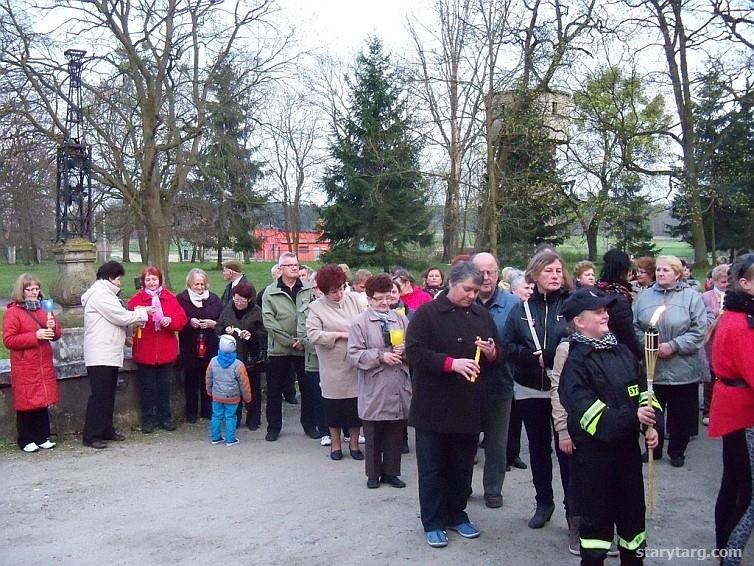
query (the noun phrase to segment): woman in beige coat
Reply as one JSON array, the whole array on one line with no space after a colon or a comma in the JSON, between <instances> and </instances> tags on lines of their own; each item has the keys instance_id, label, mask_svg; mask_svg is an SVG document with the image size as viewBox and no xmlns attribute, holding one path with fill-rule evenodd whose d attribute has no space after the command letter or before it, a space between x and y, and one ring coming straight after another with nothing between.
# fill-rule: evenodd
<instances>
[{"instance_id":1,"label":"woman in beige coat","mask_svg":"<svg viewBox=\"0 0 754 566\"><path fill-rule=\"evenodd\" d=\"M348 344L348 358L358 369L357 387L358 399L358 412L361 419L365 438L365 463L367 479L367 487L371 489L379 487L381 481L398 488L406 487L405 483L399 479L404 431L407 421L411 397L411 386L408 367L403 357L405 346L402 338L408 325L408 319L389 308L392 280L388 274L381 274L366 281L366 294L369 301L369 309L354 320L350 332Z\"/></svg>"},{"instance_id":2,"label":"woman in beige coat","mask_svg":"<svg viewBox=\"0 0 754 566\"><path fill-rule=\"evenodd\" d=\"M320 372L320 382L325 414L331 438L331 459L340 461L343 457L341 446L341 429L350 430L350 454L354 460L364 460L364 454L359 448L359 431L361 424L358 416L356 386L356 370L347 359L347 343L351 325L360 312L358 299L352 294L345 291L346 276L339 266L330 264L317 271L316 282L323 296L309 304L309 313L306 320L306 335L310 343L314 345L319 360Z\"/></svg>"}]
</instances>

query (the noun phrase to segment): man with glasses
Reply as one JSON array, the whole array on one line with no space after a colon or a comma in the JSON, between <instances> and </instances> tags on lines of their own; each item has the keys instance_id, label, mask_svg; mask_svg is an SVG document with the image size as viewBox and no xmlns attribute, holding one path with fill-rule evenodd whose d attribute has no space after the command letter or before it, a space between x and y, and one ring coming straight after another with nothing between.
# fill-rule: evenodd
<instances>
[{"instance_id":1,"label":"man with glasses","mask_svg":"<svg viewBox=\"0 0 754 566\"><path fill-rule=\"evenodd\" d=\"M311 285L299 279L299 264L296 255L290 252L281 254L278 262L281 272L280 277L265 289L262 301L263 322L268 334L267 398L266 415L268 424L266 441L276 441L282 428L282 402L288 376L291 369L295 372L301 394L301 423L307 435L313 438L319 438L316 416L312 409L310 392L307 388L304 369L304 346L297 338L297 312L312 300Z\"/></svg>"},{"instance_id":2,"label":"man with glasses","mask_svg":"<svg viewBox=\"0 0 754 566\"><path fill-rule=\"evenodd\" d=\"M513 394L513 378L506 363L494 367L494 378L482 381L485 391L482 408L482 430L484 437L485 460L483 475L484 500L487 507L498 508L503 505L502 488L506 470L506 455L508 431ZM487 309L495 324L498 334L502 335L503 328L512 309L520 301L510 293L498 288L499 270L497 259L490 253L483 252L475 255L472 261L484 277L477 300Z\"/></svg>"}]
</instances>

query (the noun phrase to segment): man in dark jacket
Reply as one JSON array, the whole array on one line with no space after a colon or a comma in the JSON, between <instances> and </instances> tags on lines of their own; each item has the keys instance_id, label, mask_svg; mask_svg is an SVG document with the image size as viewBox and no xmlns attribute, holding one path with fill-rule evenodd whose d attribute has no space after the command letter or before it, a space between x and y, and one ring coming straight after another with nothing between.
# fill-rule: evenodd
<instances>
[{"instance_id":1,"label":"man in dark jacket","mask_svg":"<svg viewBox=\"0 0 754 566\"><path fill-rule=\"evenodd\" d=\"M502 490L506 469L506 460L507 440L513 393L513 379L507 364L499 364L490 378L483 383L485 393L482 411L482 430L484 434L484 445L485 457L483 477L484 500L487 507L498 508L503 504ZM489 253L483 252L475 255L472 260L482 273L483 279L479 294L479 301L487 310L492 317L500 336L509 314L518 303L518 299L510 293L498 288L499 266L496 257Z\"/></svg>"}]
</instances>

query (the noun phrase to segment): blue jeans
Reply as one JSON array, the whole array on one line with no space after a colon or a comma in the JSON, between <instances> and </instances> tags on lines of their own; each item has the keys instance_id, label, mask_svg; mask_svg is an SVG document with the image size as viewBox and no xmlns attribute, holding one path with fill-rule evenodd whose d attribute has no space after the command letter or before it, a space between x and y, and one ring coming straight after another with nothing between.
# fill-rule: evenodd
<instances>
[{"instance_id":1,"label":"blue jeans","mask_svg":"<svg viewBox=\"0 0 754 566\"><path fill-rule=\"evenodd\" d=\"M239 403L224 403L213 401L212 406L211 431L211 441L219 441L222 437L221 429L223 420L225 423L225 439L226 443L233 443L236 439L237 418L236 413Z\"/></svg>"}]
</instances>

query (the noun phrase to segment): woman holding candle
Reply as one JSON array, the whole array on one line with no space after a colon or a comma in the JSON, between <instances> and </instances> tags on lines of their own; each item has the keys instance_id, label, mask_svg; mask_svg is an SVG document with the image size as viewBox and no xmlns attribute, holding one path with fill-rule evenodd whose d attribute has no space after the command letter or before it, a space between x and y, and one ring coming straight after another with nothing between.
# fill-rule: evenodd
<instances>
[{"instance_id":1,"label":"woman holding candle","mask_svg":"<svg viewBox=\"0 0 754 566\"><path fill-rule=\"evenodd\" d=\"M729 287L724 300L724 312L717 322L712 343L712 366L718 381L714 384L708 435L723 438L723 473L715 510L715 520L717 549L728 549L728 557L721 562L725 565L741 564L740 556L736 559L731 551L742 552L751 534L754 521L754 481L751 476L754 465L754 365L751 360L754 349L754 252L736 258L729 271Z\"/></svg>"},{"instance_id":2,"label":"woman holding candle","mask_svg":"<svg viewBox=\"0 0 754 566\"><path fill-rule=\"evenodd\" d=\"M670 436L668 451L673 467L682 467L685 462L685 451L692 431L697 424L698 396L698 384L703 369L700 354L707 326L705 307L700 294L682 280L683 270L680 260L674 256L659 256L656 262L656 283L639 295L633 306L634 326L640 342L644 344L644 332L649 328L651 319L660 306L666 307L657 324L659 335L658 356L654 384L654 391L667 416L667 429ZM663 421L658 420L659 443L654 453L655 461L662 457L664 430ZM644 461L649 457L645 453Z\"/></svg>"},{"instance_id":3,"label":"woman holding candle","mask_svg":"<svg viewBox=\"0 0 754 566\"><path fill-rule=\"evenodd\" d=\"M209 290L209 283L207 275L202 269L195 268L190 270L186 278L186 289L176 296L188 319L188 324L179 332L179 341L180 349L179 360L184 372L186 407L186 420L190 423L195 423L200 415L204 420L212 417L211 398L206 394L205 375L207 366L218 350L218 337L215 331L216 322L223 308L220 298Z\"/></svg>"},{"instance_id":4,"label":"woman holding candle","mask_svg":"<svg viewBox=\"0 0 754 566\"><path fill-rule=\"evenodd\" d=\"M50 440L50 428L49 407L60 400L51 342L60 338L62 329L52 313L47 314L41 307L42 296L39 279L25 273L16 278L12 296L3 320L3 343L10 352L11 370L11 388L16 416L19 448L28 453L37 452L40 448L51 449L57 444Z\"/></svg>"},{"instance_id":5,"label":"woman holding candle","mask_svg":"<svg viewBox=\"0 0 754 566\"><path fill-rule=\"evenodd\" d=\"M481 533L470 521L465 511L481 425L483 386L480 382L490 378L497 360L497 340L494 322L485 308L476 302L483 280L482 274L472 262L462 261L453 267L448 275L449 289L416 312L406 332L406 355L414 369L413 392L408 424L415 428L421 516L427 543L433 547L447 546L447 527L467 538L476 538ZM480 350L480 363L473 360L477 346Z\"/></svg>"},{"instance_id":6,"label":"woman holding candle","mask_svg":"<svg viewBox=\"0 0 754 566\"><path fill-rule=\"evenodd\" d=\"M356 380L356 370L347 358L347 350L350 326L361 312L358 298L354 294L345 292L346 275L338 265L330 264L321 268L317 273L317 284L322 294L320 298L309 303L309 313L306 320L306 335L310 343L314 345L320 365L320 383L324 405L324 411L331 437L331 460L342 460L343 456L341 445L341 429L349 430L350 456L356 460L364 460L364 455L358 444L361 423L359 419Z\"/></svg>"},{"instance_id":7,"label":"woman holding candle","mask_svg":"<svg viewBox=\"0 0 754 566\"><path fill-rule=\"evenodd\" d=\"M161 271L157 267L147 266L141 276L142 288L128 301L128 308L134 310L139 307L151 307L152 311L147 322L135 336L133 344L133 360L138 365L142 412L142 433L151 433L158 426L164 430L171 431L176 429L176 425L172 417L170 403L172 383L174 375L174 365L178 356L178 342L177 335L187 323L187 317L174 295L163 287L163 279Z\"/></svg>"},{"instance_id":8,"label":"woman holding candle","mask_svg":"<svg viewBox=\"0 0 754 566\"><path fill-rule=\"evenodd\" d=\"M399 477L401 473L401 454L403 443L403 434L408 417L411 395L410 373L403 357L405 350L404 335L409 320L389 308L392 280L388 274L381 274L366 280L366 293L369 300L369 309L355 319L349 332L348 359L358 369L357 378L358 412L361 419L365 440L365 463L368 489L378 488L381 482L400 488L407 486Z\"/></svg>"}]
</instances>

